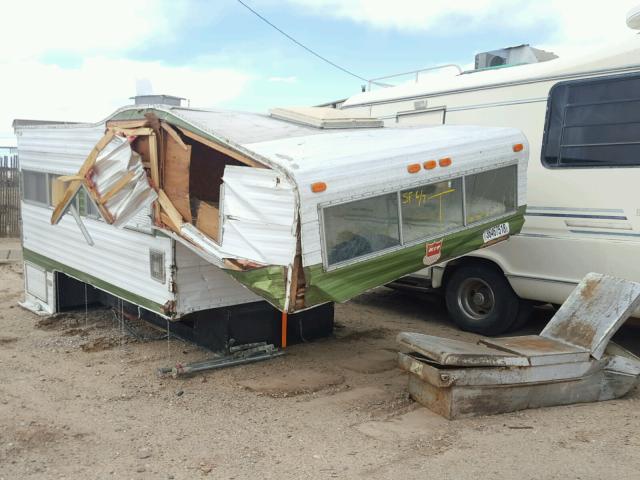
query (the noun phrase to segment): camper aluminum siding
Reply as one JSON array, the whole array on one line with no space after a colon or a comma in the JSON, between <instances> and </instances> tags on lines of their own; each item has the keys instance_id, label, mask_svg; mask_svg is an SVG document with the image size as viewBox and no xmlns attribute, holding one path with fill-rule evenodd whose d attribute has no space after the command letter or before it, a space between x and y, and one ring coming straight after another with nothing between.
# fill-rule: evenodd
<instances>
[{"instance_id":1,"label":"camper aluminum siding","mask_svg":"<svg viewBox=\"0 0 640 480\"><path fill-rule=\"evenodd\" d=\"M71 175L76 173L88 154L104 133L105 122L92 125L21 127L17 132L23 179L32 172L44 177L42 197L36 201L26 198L22 200L23 240L27 300L37 309L50 313L56 312L55 288L53 272L58 271L94 286L118 297L164 316L174 313L176 318L193 311L257 301L261 299L212 265L166 236L153 230L148 212L141 212L122 230L86 215L82 219L94 242L94 246L88 245L71 215L65 215L58 225L51 226L50 181L53 175ZM152 277L150 259L152 251L164 258L162 282ZM169 312L166 307L175 301L175 312Z\"/></svg>"}]
</instances>

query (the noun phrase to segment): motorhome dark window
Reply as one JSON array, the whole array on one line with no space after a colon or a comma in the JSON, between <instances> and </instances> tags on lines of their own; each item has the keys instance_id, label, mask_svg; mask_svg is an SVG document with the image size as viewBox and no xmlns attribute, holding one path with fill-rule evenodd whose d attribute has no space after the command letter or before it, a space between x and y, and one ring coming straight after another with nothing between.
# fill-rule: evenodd
<instances>
[{"instance_id":1,"label":"motorhome dark window","mask_svg":"<svg viewBox=\"0 0 640 480\"><path fill-rule=\"evenodd\" d=\"M548 101L547 114L542 152L542 163L549 168L594 167L620 167L640 165L640 74L627 75L565 82L557 84L552 90Z\"/></svg>"},{"instance_id":2,"label":"motorhome dark window","mask_svg":"<svg viewBox=\"0 0 640 480\"><path fill-rule=\"evenodd\" d=\"M344 262L392 247L400 245L398 202L398 194L393 193L328 207L323 210L326 256L328 264L332 265Z\"/></svg>"},{"instance_id":3,"label":"motorhome dark window","mask_svg":"<svg viewBox=\"0 0 640 480\"><path fill-rule=\"evenodd\" d=\"M47 174L42 172L33 172L35 171L22 170L23 194L23 198L25 201L45 206L47 206L48 204Z\"/></svg>"},{"instance_id":4,"label":"motorhome dark window","mask_svg":"<svg viewBox=\"0 0 640 480\"><path fill-rule=\"evenodd\" d=\"M466 223L471 224L488 218L497 217L516 210L517 198L517 165L510 166L471 175L465 176L465 189Z\"/></svg>"},{"instance_id":5,"label":"motorhome dark window","mask_svg":"<svg viewBox=\"0 0 640 480\"><path fill-rule=\"evenodd\" d=\"M463 212L462 180L459 178L408 189L401 192L403 242L410 242L433 236L446 231L461 227L464 223Z\"/></svg>"}]
</instances>

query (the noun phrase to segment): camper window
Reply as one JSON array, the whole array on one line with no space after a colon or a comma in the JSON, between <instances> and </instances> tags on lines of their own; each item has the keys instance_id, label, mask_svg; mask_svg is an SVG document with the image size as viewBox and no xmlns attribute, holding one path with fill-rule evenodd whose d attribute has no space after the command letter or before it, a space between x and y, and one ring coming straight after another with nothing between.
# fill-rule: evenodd
<instances>
[{"instance_id":1,"label":"camper window","mask_svg":"<svg viewBox=\"0 0 640 480\"><path fill-rule=\"evenodd\" d=\"M474 223L488 218L497 217L516 209L517 165L487 171L465 177L466 224Z\"/></svg>"},{"instance_id":2,"label":"camper window","mask_svg":"<svg viewBox=\"0 0 640 480\"><path fill-rule=\"evenodd\" d=\"M565 82L557 84L550 93L542 152L542 163L549 168L588 167L619 167L640 165L640 143L637 136L640 131L640 74L631 74Z\"/></svg>"},{"instance_id":3,"label":"camper window","mask_svg":"<svg viewBox=\"0 0 640 480\"><path fill-rule=\"evenodd\" d=\"M462 179L455 179L413 188L401 192L403 242L410 242L435 235L439 233L461 227L463 223Z\"/></svg>"},{"instance_id":4,"label":"camper window","mask_svg":"<svg viewBox=\"0 0 640 480\"><path fill-rule=\"evenodd\" d=\"M400 244L398 201L398 194L394 193L333 206L323 209L327 260L329 265L333 265L389 248Z\"/></svg>"},{"instance_id":5,"label":"camper window","mask_svg":"<svg viewBox=\"0 0 640 480\"><path fill-rule=\"evenodd\" d=\"M89 197L86 191L82 190L77 197L78 205L78 209L81 215L84 216L95 219L100 219L100 212Z\"/></svg>"},{"instance_id":6,"label":"camper window","mask_svg":"<svg viewBox=\"0 0 640 480\"><path fill-rule=\"evenodd\" d=\"M48 206L49 202L49 195L47 185L47 174L43 172L39 172L22 170L23 194L23 201L44 206Z\"/></svg>"}]
</instances>

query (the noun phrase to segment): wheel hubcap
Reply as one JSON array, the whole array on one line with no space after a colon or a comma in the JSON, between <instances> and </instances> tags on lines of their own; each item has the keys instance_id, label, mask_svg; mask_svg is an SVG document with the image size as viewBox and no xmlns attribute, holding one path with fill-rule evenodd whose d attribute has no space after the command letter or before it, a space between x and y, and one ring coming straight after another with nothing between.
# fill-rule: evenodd
<instances>
[{"instance_id":1,"label":"wheel hubcap","mask_svg":"<svg viewBox=\"0 0 640 480\"><path fill-rule=\"evenodd\" d=\"M458 301L460 309L469 317L475 320L481 320L490 315L495 305L495 300L493 292L489 285L483 279L477 278L467 278L462 283L459 290Z\"/></svg>"}]
</instances>

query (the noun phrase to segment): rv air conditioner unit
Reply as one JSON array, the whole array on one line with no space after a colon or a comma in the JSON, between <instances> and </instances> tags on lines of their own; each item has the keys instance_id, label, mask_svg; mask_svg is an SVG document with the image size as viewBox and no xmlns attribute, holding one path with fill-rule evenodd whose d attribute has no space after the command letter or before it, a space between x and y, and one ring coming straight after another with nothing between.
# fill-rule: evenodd
<instances>
[{"instance_id":1,"label":"rv air conditioner unit","mask_svg":"<svg viewBox=\"0 0 640 480\"><path fill-rule=\"evenodd\" d=\"M476 70L494 67L524 64L536 63L550 60L558 58L554 53L535 48L528 45L521 45L487 52L478 53L475 57L475 68Z\"/></svg>"}]
</instances>

